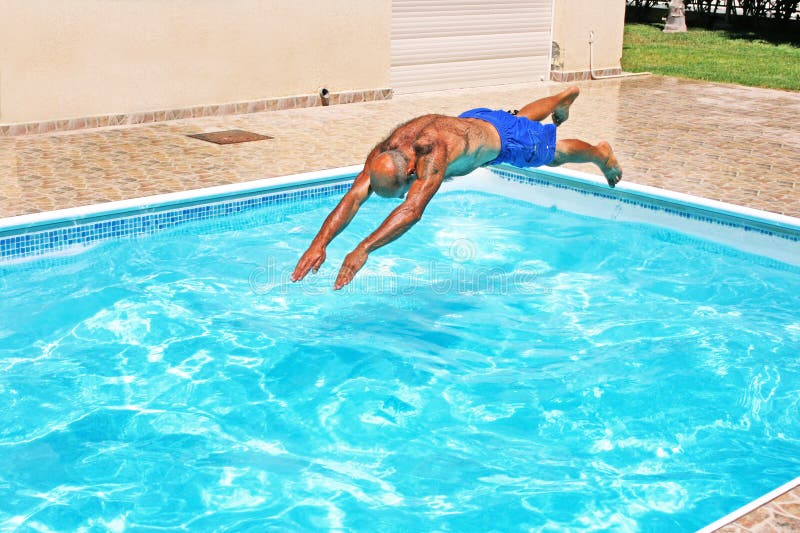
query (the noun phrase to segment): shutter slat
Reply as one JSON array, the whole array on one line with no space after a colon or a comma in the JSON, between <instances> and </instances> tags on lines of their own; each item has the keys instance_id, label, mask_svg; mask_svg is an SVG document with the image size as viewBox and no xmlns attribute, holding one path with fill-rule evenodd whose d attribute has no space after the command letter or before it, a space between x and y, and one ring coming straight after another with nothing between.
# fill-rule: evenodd
<instances>
[{"instance_id":1,"label":"shutter slat","mask_svg":"<svg viewBox=\"0 0 800 533\"><path fill-rule=\"evenodd\" d=\"M423 38L412 40L399 40L392 43L393 66L419 65L429 63L508 58L517 57L547 57L549 53L548 39L549 32L539 34L516 34L436 38Z\"/></svg>"},{"instance_id":2,"label":"shutter slat","mask_svg":"<svg viewBox=\"0 0 800 533\"><path fill-rule=\"evenodd\" d=\"M473 61L444 64L431 64L422 66L400 67L393 69L393 82L396 90L402 93L436 90L448 88L462 88L513 83L518 83L530 81L530 72L547 68L546 60L532 60L528 58L513 58L511 59ZM469 79L469 83L465 83L465 79Z\"/></svg>"},{"instance_id":3,"label":"shutter slat","mask_svg":"<svg viewBox=\"0 0 800 533\"><path fill-rule=\"evenodd\" d=\"M552 0L502 0L494 3L483 0L392 0L392 21L391 72L393 88L399 93L416 91L534 81L548 78L552 23Z\"/></svg>"}]
</instances>

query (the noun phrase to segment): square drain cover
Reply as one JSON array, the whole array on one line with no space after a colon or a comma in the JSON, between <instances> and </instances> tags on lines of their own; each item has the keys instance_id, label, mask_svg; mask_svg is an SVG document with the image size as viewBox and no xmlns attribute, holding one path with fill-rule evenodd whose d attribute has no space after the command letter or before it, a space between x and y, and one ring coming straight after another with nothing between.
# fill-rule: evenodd
<instances>
[{"instance_id":1,"label":"square drain cover","mask_svg":"<svg viewBox=\"0 0 800 533\"><path fill-rule=\"evenodd\" d=\"M221 145L228 144L233 144L261 140L273 139L273 137L258 134L241 130L228 130L208 133L187 135L190 137Z\"/></svg>"}]
</instances>

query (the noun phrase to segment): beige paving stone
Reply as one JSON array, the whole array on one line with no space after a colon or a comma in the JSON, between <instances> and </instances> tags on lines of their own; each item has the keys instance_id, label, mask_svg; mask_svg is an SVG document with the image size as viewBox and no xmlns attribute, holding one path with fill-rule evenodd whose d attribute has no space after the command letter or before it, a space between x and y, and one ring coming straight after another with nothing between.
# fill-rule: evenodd
<instances>
[{"instance_id":1,"label":"beige paving stone","mask_svg":"<svg viewBox=\"0 0 800 533\"><path fill-rule=\"evenodd\" d=\"M758 525L754 527L749 530L753 533L787 533L775 525L771 523L764 523Z\"/></svg>"},{"instance_id":2,"label":"beige paving stone","mask_svg":"<svg viewBox=\"0 0 800 533\"><path fill-rule=\"evenodd\" d=\"M736 524L730 524L716 530L716 533L748 533L748 530Z\"/></svg>"},{"instance_id":3,"label":"beige paving stone","mask_svg":"<svg viewBox=\"0 0 800 533\"><path fill-rule=\"evenodd\" d=\"M766 522L770 522L773 518L773 514L768 506L765 506L750 513L746 516L738 520L737 524L748 529L752 529Z\"/></svg>"},{"instance_id":4,"label":"beige paving stone","mask_svg":"<svg viewBox=\"0 0 800 533\"><path fill-rule=\"evenodd\" d=\"M798 487L776 498L773 502L780 505L791 504L800 504L800 487Z\"/></svg>"},{"instance_id":5,"label":"beige paving stone","mask_svg":"<svg viewBox=\"0 0 800 533\"><path fill-rule=\"evenodd\" d=\"M774 515L773 524L779 531L796 533L794 532L800 532L800 519L796 515L779 513L777 511ZM798 511L795 508L795 513Z\"/></svg>"}]
</instances>

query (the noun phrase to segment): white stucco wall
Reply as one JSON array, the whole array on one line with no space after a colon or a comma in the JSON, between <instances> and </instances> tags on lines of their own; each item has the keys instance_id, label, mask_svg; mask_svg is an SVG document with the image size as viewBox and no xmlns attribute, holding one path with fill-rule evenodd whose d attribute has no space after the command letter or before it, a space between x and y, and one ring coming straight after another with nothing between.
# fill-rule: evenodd
<instances>
[{"instance_id":1,"label":"white stucco wall","mask_svg":"<svg viewBox=\"0 0 800 533\"><path fill-rule=\"evenodd\" d=\"M314 93L323 85L333 92L389 88L391 0L0 0L0 123L15 123L172 109L203 105L221 104Z\"/></svg>"}]
</instances>

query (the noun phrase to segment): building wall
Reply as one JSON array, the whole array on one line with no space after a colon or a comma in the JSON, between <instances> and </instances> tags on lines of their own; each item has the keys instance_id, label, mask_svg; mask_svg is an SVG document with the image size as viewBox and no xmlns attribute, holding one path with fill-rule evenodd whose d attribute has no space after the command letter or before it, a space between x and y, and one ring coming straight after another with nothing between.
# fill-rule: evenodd
<instances>
[{"instance_id":1,"label":"building wall","mask_svg":"<svg viewBox=\"0 0 800 533\"><path fill-rule=\"evenodd\" d=\"M323 85L333 93L333 103L390 96L392 0L0 0L0 124L21 126L0 128L0 133L38 132L206 115L202 106L210 106L213 114L275 108L275 104L292 107L295 96L315 94ZM570 81L569 73L589 73L589 31L595 31L594 68L598 74L619 72L624 24L625 0L553 0L553 80ZM104 117L104 120L84 121L86 117ZM241 107L227 104L250 103Z\"/></svg>"},{"instance_id":2,"label":"building wall","mask_svg":"<svg viewBox=\"0 0 800 533\"><path fill-rule=\"evenodd\" d=\"M0 123L14 123L150 111L268 99L293 95L314 94L323 86L334 92L389 88L391 0L0 0Z\"/></svg>"},{"instance_id":3,"label":"building wall","mask_svg":"<svg viewBox=\"0 0 800 533\"><path fill-rule=\"evenodd\" d=\"M596 73L620 72L624 29L625 0L555 0L553 36L553 52L551 78L558 79L561 74L567 80L566 74L588 74L590 66L589 34L594 32L593 57L593 68ZM578 75L574 79L585 77Z\"/></svg>"}]
</instances>

